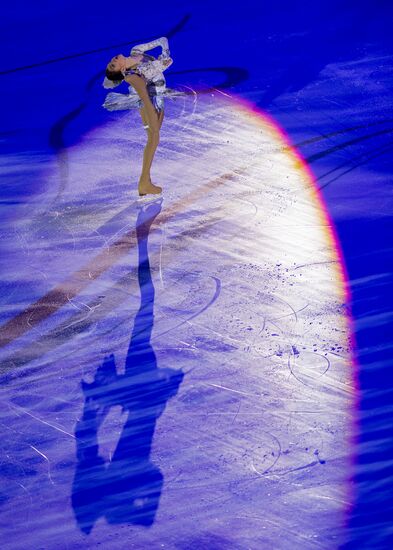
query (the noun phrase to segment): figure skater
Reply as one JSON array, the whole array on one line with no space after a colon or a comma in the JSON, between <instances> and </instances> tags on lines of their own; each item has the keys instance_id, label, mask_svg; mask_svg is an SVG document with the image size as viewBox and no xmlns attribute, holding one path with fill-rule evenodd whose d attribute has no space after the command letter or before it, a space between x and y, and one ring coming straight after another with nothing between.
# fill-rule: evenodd
<instances>
[{"instance_id":1,"label":"figure skater","mask_svg":"<svg viewBox=\"0 0 393 550\"><path fill-rule=\"evenodd\" d=\"M174 62L170 56L168 41L165 36L150 42L136 45L131 49L130 56L126 57L121 54L114 56L107 65L103 87L112 88L125 81L130 84L129 94L112 93L108 94L103 105L107 110L120 110L138 107L148 137L143 156L143 166L138 185L138 192L140 196L151 194L160 194L162 190L160 186L153 184L151 180L150 171L155 152L159 143L160 131L164 116L164 96L170 96L183 95L173 90L168 90L163 72ZM161 45L162 52L157 59L145 52Z\"/></svg>"}]
</instances>

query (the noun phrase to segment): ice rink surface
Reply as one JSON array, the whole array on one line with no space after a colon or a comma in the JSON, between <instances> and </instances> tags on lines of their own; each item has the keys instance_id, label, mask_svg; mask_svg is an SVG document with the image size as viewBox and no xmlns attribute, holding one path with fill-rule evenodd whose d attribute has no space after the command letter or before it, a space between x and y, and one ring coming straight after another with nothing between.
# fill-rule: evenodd
<instances>
[{"instance_id":1,"label":"ice rink surface","mask_svg":"<svg viewBox=\"0 0 393 550\"><path fill-rule=\"evenodd\" d=\"M17 26L24 40L3 59L3 79L1 265L1 487L0 491L1 545L6 548L122 548L215 549L388 548L392 534L389 516L392 460L389 361L391 254L391 100L391 45L384 28L389 5L321 4L318 8L264 7L248 0L239 10L223 3L156 6L156 11L127 7L132 21L138 12L140 27L131 31L118 15L88 2L57 7L41 2L42 20L30 6L18 14L10 5L3 45L11 44ZM154 200L138 199L136 189L146 137L137 110L109 113L101 107L105 94L100 85L107 58L137 43L168 35L174 62L167 74L167 84L185 95L166 102L165 117L152 173L154 183L164 186L163 196Z\"/></svg>"}]
</instances>

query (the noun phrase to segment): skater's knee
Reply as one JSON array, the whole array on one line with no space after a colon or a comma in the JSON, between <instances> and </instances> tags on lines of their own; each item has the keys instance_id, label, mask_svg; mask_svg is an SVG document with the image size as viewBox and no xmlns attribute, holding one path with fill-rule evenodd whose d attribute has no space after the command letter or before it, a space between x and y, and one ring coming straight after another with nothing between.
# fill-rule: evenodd
<instances>
[{"instance_id":1,"label":"skater's knee","mask_svg":"<svg viewBox=\"0 0 393 550\"><path fill-rule=\"evenodd\" d=\"M160 139L160 135L159 130L158 128L152 128L150 126L148 131L149 133L149 140L155 144L158 144Z\"/></svg>"}]
</instances>

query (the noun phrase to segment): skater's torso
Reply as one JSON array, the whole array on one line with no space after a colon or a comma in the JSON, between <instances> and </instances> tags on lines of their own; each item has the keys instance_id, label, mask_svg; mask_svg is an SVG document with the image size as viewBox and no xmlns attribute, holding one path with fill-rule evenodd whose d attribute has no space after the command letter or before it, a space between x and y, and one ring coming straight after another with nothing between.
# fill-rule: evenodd
<instances>
[{"instance_id":1,"label":"skater's torso","mask_svg":"<svg viewBox=\"0 0 393 550\"><path fill-rule=\"evenodd\" d=\"M131 69L127 70L126 74L136 74L144 78L148 82L153 82L164 81L165 83L165 78L162 71L166 68L162 61L151 56L147 54L141 54L142 59L136 66Z\"/></svg>"}]
</instances>

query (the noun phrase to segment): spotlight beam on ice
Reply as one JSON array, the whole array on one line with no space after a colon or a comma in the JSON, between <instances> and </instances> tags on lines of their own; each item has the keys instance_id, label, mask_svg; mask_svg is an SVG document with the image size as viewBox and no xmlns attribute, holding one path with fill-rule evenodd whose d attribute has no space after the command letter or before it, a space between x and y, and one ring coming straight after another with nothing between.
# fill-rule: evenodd
<instances>
[{"instance_id":1,"label":"spotlight beam on ice","mask_svg":"<svg viewBox=\"0 0 393 550\"><path fill-rule=\"evenodd\" d=\"M157 547L176 523L178 540L188 540L197 523L214 530L216 518L240 540L247 540L251 532L258 546L273 546L285 531L286 546L296 548L318 537L318 545L329 547L333 535L338 537L353 496L348 482L351 472L352 409L356 401L356 366L353 360L348 286L339 243L311 171L275 122L252 104L218 90L209 94L195 92L169 104L152 175L164 188L164 202L149 235L151 277L155 288L154 323L149 329L159 368L168 366L186 373L176 396L169 400L155 432L149 460L158 466L164 478L158 513L149 529L149 543ZM48 208L29 220L20 215L7 235L20 268L10 274L24 291L19 303L2 304L9 320L1 334L7 372L6 399L28 392L18 410L6 407L2 420L19 431L21 421L20 449L31 432L31 423L59 412L53 396L62 401L61 429L71 435L81 411L80 379L94 375L103 355L116 356L118 366L139 308L135 227L137 216L136 186L145 136L136 111L113 115L106 125L95 128L67 150L68 172L61 194L57 195L60 168L55 161L44 175L46 196L39 199ZM54 429L51 441L33 445L49 458L56 448L56 462L66 464L62 474L54 478L56 490L40 476L39 497L31 503L31 518L42 517L41 502L47 502L49 511L67 510L73 465L67 459L74 451L72 439ZM111 453L119 441L119 421L109 417L103 445ZM110 547L114 526L103 523L90 533L91 541ZM61 538L77 548L80 535L72 518L61 523ZM5 518L14 517L17 496L3 503ZM144 547L146 531L132 532L134 545ZM34 525L36 536L43 541L42 523ZM37 400L26 406L35 391ZM16 525L24 537L25 525ZM99 511L91 501L91 514ZM263 506L263 515L254 514Z\"/></svg>"}]
</instances>

